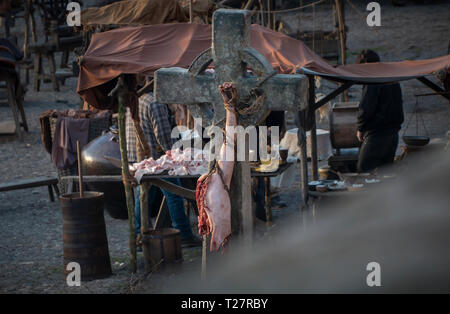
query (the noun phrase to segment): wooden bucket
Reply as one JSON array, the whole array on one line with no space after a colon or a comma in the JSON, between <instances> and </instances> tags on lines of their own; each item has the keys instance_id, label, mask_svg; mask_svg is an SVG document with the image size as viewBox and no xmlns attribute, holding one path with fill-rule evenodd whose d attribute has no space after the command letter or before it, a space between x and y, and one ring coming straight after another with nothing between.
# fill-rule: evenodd
<instances>
[{"instance_id":1,"label":"wooden bucket","mask_svg":"<svg viewBox=\"0 0 450 314\"><path fill-rule=\"evenodd\" d=\"M79 193L65 194L60 197L63 219L63 242L64 264L64 271L66 275L71 271L66 269L68 263L72 262L76 262L80 265L82 281L105 278L112 274L106 231L104 216L104 204L103 193L97 192L85 192L81 199Z\"/></svg>"},{"instance_id":2,"label":"wooden bucket","mask_svg":"<svg viewBox=\"0 0 450 314\"><path fill-rule=\"evenodd\" d=\"M176 263L182 261L181 246L181 236L179 230L172 228L163 228L155 230L149 230L144 233L142 242L147 248L147 252L148 256L144 256L150 263L151 267L163 266L166 264Z\"/></svg>"}]
</instances>

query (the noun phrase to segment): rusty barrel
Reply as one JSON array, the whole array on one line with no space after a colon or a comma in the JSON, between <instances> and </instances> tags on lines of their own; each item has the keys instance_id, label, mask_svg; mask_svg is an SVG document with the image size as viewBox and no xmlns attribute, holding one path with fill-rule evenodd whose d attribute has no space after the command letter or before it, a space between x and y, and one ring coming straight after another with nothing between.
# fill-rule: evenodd
<instances>
[{"instance_id":1,"label":"rusty barrel","mask_svg":"<svg viewBox=\"0 0 450 314\"><path fill-rule=\"evenodd\" d=\"M64 272L66 273L71 272L66 269L68 263L72 262L76 262L80 265L82 281L105 278L112 274L104 216L104 200L103 193L97 192L85 192L82 199L78 193L67 194L60 196L60 203L62 208L63 222L63 240Z\"/></svg>"},{"instance_id":2,"label":"rusty barrel","mask_svg":"<svg viewBox=\"0 0 450 314\"><path fill-rule=\"evenodd\" d=\"M182 261L181 246L181 238L180 231L176 229L172 228L162 228L155 230L149 230L144 233L143 239L143 243L147 248L148 256L143 256L148 260L152 266L161 266Z\"/></svg>"},{"instance_id":3,"label":"rusty barrel","mask_svg":"<svg viewBox=\"0 0 450 314\"><path fill-rule=\"evenodd\" d=\"M343 102L339 103L335 103L332 108L329 118L330 139L333 148L337 149L344 148L350 148L359 147L360 143L357 138L357 128L358 102Z\"/></svg>"}]
</instances>

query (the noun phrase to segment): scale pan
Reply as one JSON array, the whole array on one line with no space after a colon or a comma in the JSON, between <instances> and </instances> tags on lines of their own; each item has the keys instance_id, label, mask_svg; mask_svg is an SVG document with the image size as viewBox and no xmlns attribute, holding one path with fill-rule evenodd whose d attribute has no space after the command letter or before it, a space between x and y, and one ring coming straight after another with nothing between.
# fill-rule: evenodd
<instances>
[{"instance_id":1,"label":"scale pan","mask_svg":"<svg viewBox=\"0 0 450 314\"><path fill-rule=\"evenodd\" d=\"M405 144L413 146L424 146L428 144L430 140L430 138L426 136L403 136L403 140Z\"/></svg>"}]
</instances>

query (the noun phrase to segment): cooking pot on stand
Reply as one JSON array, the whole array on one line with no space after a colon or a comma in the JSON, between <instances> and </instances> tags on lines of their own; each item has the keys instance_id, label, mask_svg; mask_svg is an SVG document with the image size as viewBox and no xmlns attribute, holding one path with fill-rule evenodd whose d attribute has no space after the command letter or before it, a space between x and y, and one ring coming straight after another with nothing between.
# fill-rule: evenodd
<instances>
[{"instance_id":1,"label":"cooking pot on stand","mask_svg":"<svg viewBox=\"0 0 450 314\"><path fill-rule=\"evenodd\" d=\"M117 127L112 126L109 131L105 131L102 135L93 140L84 147L81 154L83 173L85 176L95 175L99 176L104 175L121 175L121 170L110 163L104 156L110 157L121 160L118 133ZM86 185L89 190L102 192L104 195L105 208L111 217L118 219L127 219L128 215L123 182L87 182Z\"/></svg>"}]
</instances>

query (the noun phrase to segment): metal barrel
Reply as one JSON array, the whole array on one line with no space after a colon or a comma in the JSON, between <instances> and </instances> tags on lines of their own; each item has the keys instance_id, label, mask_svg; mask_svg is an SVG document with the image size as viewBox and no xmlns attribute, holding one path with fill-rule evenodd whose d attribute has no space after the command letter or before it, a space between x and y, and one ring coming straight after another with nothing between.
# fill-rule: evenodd
<instances>
[{"instance_id":1,"label":"metal barrel","mask_svg":"<svg viewBox=\"0 0 450 314\"><path fill-rule=\"evenodd\" d=\"M164 228L160 229L154 230L149 230L144 233L143 238L143 245L147 246L148 256L143 257L149 260L151 265L155 266L167 264L174 263L182 261L181 244L181 238L180 231L176 229L172 228Z\"/></svg>"},{"instance_id":2,"label":"metal barrel","mask_svg":"<svg viewBox=\"0 0 450 314\"><path fill-rule=\"evenodd\" d=\"M85 192L81 199L79 193L65 194L60 197L63 219L63 241L64 271L66 275L71 271L66 269L68 263L72 262L76 262L80 265L82 281L105 278L112 274L104 216L104 202L103 193L97 192Z\"/></svg>"},{"instance_id":3,"label":"metal barrel","mask_svg":"<svg viewBox=\"0 0 450 314\"><path fill-rule=\"evenodd\" d=\"M361 143L358 140L356 135L357 131L357 126L358 102L348 102L346 103L338 103L334 104L330 113L329 120L330 138L332 147L337 149L342 148L350 148L359 147Z\"/></svg>"}]
</instances>

